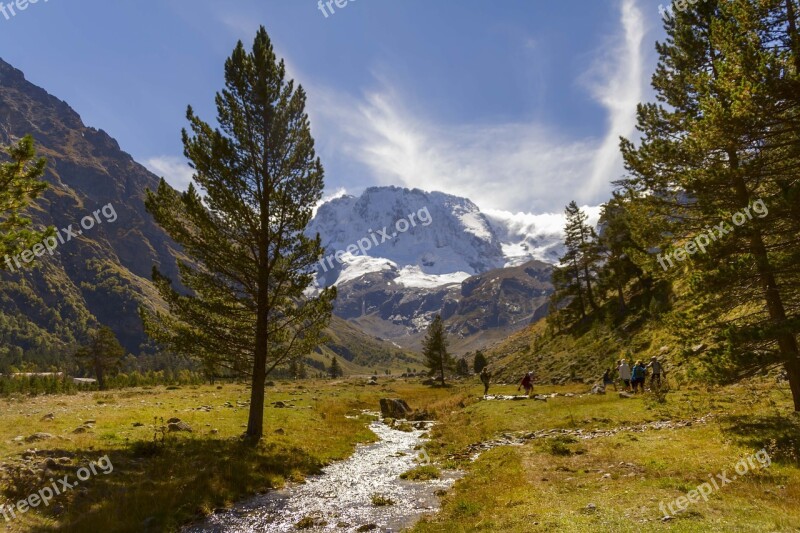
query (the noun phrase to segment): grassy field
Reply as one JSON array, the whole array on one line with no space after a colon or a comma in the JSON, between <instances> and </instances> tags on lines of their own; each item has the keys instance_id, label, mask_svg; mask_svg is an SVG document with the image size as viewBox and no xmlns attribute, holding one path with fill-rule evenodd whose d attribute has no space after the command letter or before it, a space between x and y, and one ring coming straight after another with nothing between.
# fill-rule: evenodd
<instances>
[{"instance_id":1,"label":"grassy field","mask_svg":"<svg viewBox=\"0 0 800 533\"><path fill-rule=\"evenodd\" d=\"M0 516L5 531L169 531L220 507L319 471L323 464L349 456L356 443L373 440L363 409L376 410L380 397L401 397L414 407L429 409L439 419L427 451L444 466L460 465L467 473L443 499L443 512L419 524L414 531L799 531L800 517L800 418L790 413L788 392L762 383L715 390L700 389L673 391L662 404L651 396L623 399L612 393L605 396L581 395L587 386L537 387L536 393L561 393L547 401L482 401L477 382L441 389L398 380L380 380L380 386L365 386L361 380L280 383L269 389L268 402L281 401L291 407L266 409L267 436L257 449L245 447L239 439L247 419L247 389L239 385L185 387L175 390L159 388L0 400L4 423L0 428L0 460L4 481L1 501L18 501L68 474L74 480L77 469L106 456L114 471L105 475L101 469L74 488L6 523ZM669 504L710 479L709 475L727 472L730 479L738 461L763 449L770 455L767 469L753 459L747 472L664 522L659 503ZM472 443L546 430L607 431L590 440L563 433L535 438L519 446L504 446L485 451L474 463L463 457ZM162 444L153 429L174 416L191 425L192 432L168 433ZM639 425L662 420L685 421L713 415L704 423L639 431ZM38 431L52 436L32 443L25 440ZM514 387L500 387L490 392L513 393Z\"/></svg>"},{"instance_id":2,"label":"grassy field","mask_svg":"<svg viewBox=\"0 0 800 533\"><path fill-rule=\"evenodd\" d=\"M434 442L427 448L440 458L455 454L471 444L500 435L546 429L573 430L611 430L620 426L632 429L590 439L561 434L533 439L521 446L503 446L486 451L474 462L460 461L468 473L444 499L443 512L416 526L415 532L501 531L505 532L556 531L666 531L687 532L710 531L800 531L800 417L791 413L789 391L766 384L750 384L711 390L701 389L673 391L662 404L650 395L627 400L612 392L604 396L556 397L546 401L479 401L442 418L433 433ZM666 506L673 502L708 481L713 474L718 485L705 500L682 502L686 511L672 514ZM711 414L707 422L638 432L639 425L665 420L683 421L701 418ZM750 456L751 460L742 476L737 473L737 462ZM538 387L536 393L565 392L564 388ZM513 394L513 387L501 388L493 392ZM672 518L664 521L660 503ZM768 455L751 456L763 448ZM472 397L480 392L475 386ZM715 475L721 474L730 484Z\"/></svg>"},{"instance_id":3,"label":"grassy field","mask_svg":"<svg viewBox=\"0 0 800 533\"><path fill-rule=\"evenodd\" d=\"M0 503L10 503L29 496L66 475L75 480L77 470L107 455L114 471L105 475L96 467L97 474L49 502L7 521L0 514L0 531L77 531L168 531L205 514L256 493L280 486L288 479L299 481L329 462L347 457L358 442L368 442L376 437L367 428L368 417L360 415L362 409L378 410L379 397L394 396L406 397L412 406L434 404L450 395L451 391L398 382L380 386L364 386L362 382L279 383L268 391L268 402L283 401L289 408L266 407L266 437L256 450L243 445L239 439L246 425L248 393L244 386L232 385L187 387L171 391L162 387L60 396L44 396L0 400L3 423L0 427L0 465L3 481ZM154 443L154 428L174 417L186 422L194 431L167 433L164 443ZM53 437L31 443L24 440L36 433L47 433Z\"/></svg>"}]
</instances>

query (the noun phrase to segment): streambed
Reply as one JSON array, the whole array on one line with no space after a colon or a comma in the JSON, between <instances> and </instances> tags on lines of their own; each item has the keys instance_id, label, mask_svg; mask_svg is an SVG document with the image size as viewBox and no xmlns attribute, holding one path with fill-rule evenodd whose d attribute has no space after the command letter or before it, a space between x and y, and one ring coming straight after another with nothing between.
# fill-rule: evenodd
<instances>
[{"instance_id":1,"label":"streambed","mask_svg":"<svg viewBox=\"0 0 800 533\"><path fill-rule=\"evenodd\" d=\"M413 448L425 442L421 436L427 429L415 429L409 432L395 430L378 421L370 423L370 429L380 438L378 442L366 445L359 445L351 457L324 468L322 474L308 478L304 484L295 484L250 499L229 510L212 515L201 523L186 529L188 533L212 532L241 533L259 531L278 532L301 531L295 526L302 521L312 525L302 531L366 531L396 532L412 525L423 515L437 511L439 506L437 491L448 489L459 476L459 472L443 471L441 479L428 481L407 481L399 479L399 475L419 464L420 451ZM394 505L374 506L372 498L375 493L395 501Z\"/></svg>"}]
</instances>

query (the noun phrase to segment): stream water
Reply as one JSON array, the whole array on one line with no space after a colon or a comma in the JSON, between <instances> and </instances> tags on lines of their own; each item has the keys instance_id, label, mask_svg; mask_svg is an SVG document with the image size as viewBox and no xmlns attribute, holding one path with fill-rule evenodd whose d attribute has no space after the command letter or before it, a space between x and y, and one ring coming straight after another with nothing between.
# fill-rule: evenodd
<instances>
[{"instance_id":1,"label":"stream water","mask_svg":"<svg viewBox=\"0 0 800 533\"><path fill-rule=\"evenodd\" d=\"M186 529L186 533L215 532L279 532L298 531L297 524L302 520L312 525L302 531L372 531L395 532L412 525L424 514L435 512L439 504L436 492L450 487L458 476L457 472L443 471L441 479L428 481L407 481L399 479L399 475L419 464L420 451L413 448L423 443L424 428L406 432L393 429L380 422L372 422L370 428L381 440L370 445L359 445L351 457L326 467L321 475L310 477L305 483L292 485L251 499L229 510L212 515L203 522ZM374 493L394 500L394 505L374 506L372 500Z\"/></svg>"}]
</instances>

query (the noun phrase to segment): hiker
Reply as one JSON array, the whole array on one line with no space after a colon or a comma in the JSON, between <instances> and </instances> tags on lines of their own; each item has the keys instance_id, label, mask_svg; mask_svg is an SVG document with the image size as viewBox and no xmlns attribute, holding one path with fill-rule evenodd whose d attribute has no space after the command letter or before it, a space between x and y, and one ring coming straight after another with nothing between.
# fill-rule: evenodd
<instances>
[{"instance_id":1,"label":"hiker","mask_svg":"<svg viewBox=\"0 0 800 533\"><path fill-rule=\"evenodd\" d=\"M484 386L484 396L488 395L489 386L491 375L488 371L488 367L484 367L479 375L480 379Z\"/></svg>"},{"instance_id":2,"label":"hiker","mask_svg":"<svg viewBox=\"0 0 800 533\"><path fill-rule=\"evenodd\" d=\"M656 356L652 356L650 363L645 367L652 370L652 376L650 382L650 386L651 390L660 389L661 383L662 365L658 360Z\"/></svg>"},{"instance_id":3,"label":"hiker","mask_svg":"<svg viewBox=\"0 0 800 533\"><path fill-rule=\"evenodd\" d=\"M634 393L636 393L641 386L641 392L644 393L645 389L646 368L643 364L641 360L637 361L632 370L632 377L631 381Z\"/></svg>"},{"instance_id":4,"label":"hiker","mask_svg":"<svg viewBox=\"0 0 800 533\"><path fill-rule=\"evenodd\" d=\"M522 379L518 387L517 391L519 391L521 387L525 389L526 396L530 396L531 392L533 388L533 372L528 372Z\"/></svg>"},{"instance_id":5,"label":"hiker","mask_svg":"<svg viewBox=\"0 0 800 533\"><path fill-rule=\"evenodd\" d=\"M630 391L631 383L631 369L625 359L620 359L617 369L619 373L620 378L624 384L627 391Z\"/></svg>"},{"instance_id":6,"label":"hiker","mask_svg":"<svg viewBox=\"0 0 800 533\"><path fill-rule=\"evenodd\" d=\"M615 381L612 377L611 375L612 369L608 368L609 369L606 369L602 379L604 389L605 387L606 389L608 385L613 385L615 391L618 390Z\"/></svg>"}]
</instances>

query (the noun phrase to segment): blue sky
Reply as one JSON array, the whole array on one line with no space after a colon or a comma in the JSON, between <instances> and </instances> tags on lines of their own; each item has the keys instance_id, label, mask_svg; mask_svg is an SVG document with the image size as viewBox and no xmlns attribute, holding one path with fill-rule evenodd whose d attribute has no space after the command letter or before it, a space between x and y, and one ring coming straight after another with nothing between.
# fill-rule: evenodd
<instances>
[{"instance_id":1,"label":"blue sky","mask_svg":"<svg viewBox=\"0 0 800 533\"><path fill-rule=\"evenodd\" d=\"M622 175L617 138L635 135L635 103L651 97L648 80L655 64L654 42L661 37L660 15L654 0L351 0L326 18L315 0L160 0L148 2L111 2L107 0L40 0L7 19L0 13L0 57L23 71L28 79L69 103L88 125L106 130L128 152L179 188L188 180L179 137L188 103L209 122L214 119L213 96L222 86L222 64L240 38L249 46L259 25L264 24L291 74L307 89L313 133L326 170L327 194L356 193L371 185L401 185L467 196L484 209L534 213L560 212L571 199L593 206L607 199L611 181Z\"/></svg>"}]
</instances>

